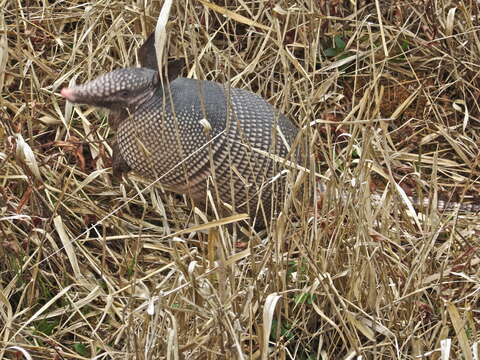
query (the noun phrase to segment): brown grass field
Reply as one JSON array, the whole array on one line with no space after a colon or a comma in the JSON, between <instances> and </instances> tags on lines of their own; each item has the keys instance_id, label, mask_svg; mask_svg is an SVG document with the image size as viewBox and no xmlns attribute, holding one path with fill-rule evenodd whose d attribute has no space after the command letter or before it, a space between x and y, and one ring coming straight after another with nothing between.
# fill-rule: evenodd
<instances>
[{"instance_id":1,"label":"brown grass field","mask_svg":"<svg viewBox=\"0 0 480 360\"><path fill-rule=\"evenodd\" d=\"M480 114L480 4L473 0L297 0L217 0L214 5L204 0L174 0L169 26L168 57L187 59L183 76L227 82L262 95L303 129L300 141L306 150L306 170L290 175L288 195L280 217L263 233L250 232L248 242L199 209L192 210L190 198L166 192L160 185L131 172L119 182L112 181L110 140L114 137L104 110L69 104L58 94L62 87L87 81L113 69L137 65L136 51L155 26L162 1L0 0L0 183L0 359L394 359L480 359L480 228L477 214L437 208L441 202L480 202L479 136ZM429 202L414 209L407 195L429 198ZM320 181L328 187L325 192L314 191Z\"/></svg>"}]
</instances>

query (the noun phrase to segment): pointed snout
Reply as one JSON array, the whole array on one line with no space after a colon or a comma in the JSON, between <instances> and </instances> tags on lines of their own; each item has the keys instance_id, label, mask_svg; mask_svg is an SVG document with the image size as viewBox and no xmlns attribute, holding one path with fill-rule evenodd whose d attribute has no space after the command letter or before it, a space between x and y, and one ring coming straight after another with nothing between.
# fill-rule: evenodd
<instances>
[{"instance_id":1,"label":"pointed snout","mask_svg":"<svg viewBox=\"0 0 480 360\"><path fill-rule=\"evenodd\" d=\"M66 99L71 102L75 102L75 92L73 88L63 88L60 93Z\"/></svg>"}]
</instances>

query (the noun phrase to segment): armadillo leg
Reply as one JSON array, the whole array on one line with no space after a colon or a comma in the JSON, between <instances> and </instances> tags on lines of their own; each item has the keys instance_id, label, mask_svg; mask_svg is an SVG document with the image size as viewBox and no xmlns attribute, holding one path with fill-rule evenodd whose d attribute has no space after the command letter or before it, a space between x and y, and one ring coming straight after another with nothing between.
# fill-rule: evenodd
<instances>
[{"instance_id":1,"label":"armadillo leg","mask_svg":"<svg viewBox=\"0 0 480 360\"><path fill-rule=\"evenodd\" d=\"M124 158L123 158L117 143L118 142L114 141L111 146L112 148L112 170L113 176L116 180L117 179L121 178L123 174L129 172L131 169Z\"/></svg>"}]
</instances>

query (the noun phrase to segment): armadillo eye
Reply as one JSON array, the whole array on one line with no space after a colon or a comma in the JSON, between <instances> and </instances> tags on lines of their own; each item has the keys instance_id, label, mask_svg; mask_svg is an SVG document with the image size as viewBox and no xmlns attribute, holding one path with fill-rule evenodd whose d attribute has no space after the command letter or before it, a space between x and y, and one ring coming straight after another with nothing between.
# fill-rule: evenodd
<instances>
[{"instance_id":1,"label":"armadillo eye","mask_svg":"<svg viewBox=\"0 0 480 360\"><path fill-rule=\"evenodd\" d=\"M127 97L129 96L129 92L127 90L123 90L119 92L119 95L122 97Z\"/></svg>"}]
</instances>

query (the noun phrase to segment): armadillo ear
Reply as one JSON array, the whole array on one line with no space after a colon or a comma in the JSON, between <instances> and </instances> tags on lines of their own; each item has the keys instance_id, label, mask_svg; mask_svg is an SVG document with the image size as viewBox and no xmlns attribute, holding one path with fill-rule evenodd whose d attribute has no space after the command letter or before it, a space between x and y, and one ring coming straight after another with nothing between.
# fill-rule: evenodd
<instances>
[{"instance_id":1,"label":"armadillo ear","mask_svg":"<svg viewBox=\"0 0 480 360\"><path fill-rule=\"evenodd\" d=\"M140 63L141 67L152 69L158 72L158 66L155 48L155 34L156 33L152 32L142 46L138 49L138 56ZM167 81L170 82L177 78L185 65L185 61L182 57L181 59L169 60L163 75L165 80L169 80Z\"/></svg>"},{"instance_id":2,"label":"armadillo ear","mask_svg":"<svg viewBox=\"0 0 480 360\"><path fill-rule=\"evenodd\" d=\"M167 64L167 66L165 70L165 77L170 82L172 81L180 75L182 70L185 65L185 59L181 58L179 59L169 60Z\"/></svg>"},{"instance_id":3,"label":"armadillo ear","mask_svg":"<svg viewBox=\"0 0 480 360\"><path fill-rule=\"evenodd\" d=\"M138 57L141 67L152 69L157 71L158 67L154 43L155 43L155 34L156 33L152 32L147 39L139 49L137 53Z\"/></svg>"}]
</instances>

